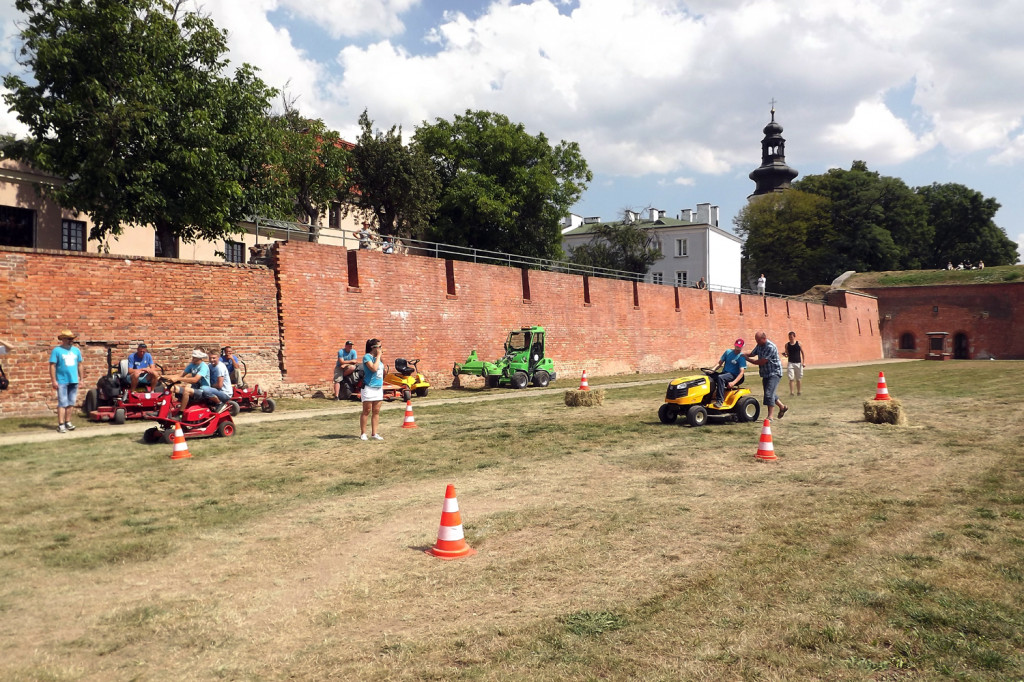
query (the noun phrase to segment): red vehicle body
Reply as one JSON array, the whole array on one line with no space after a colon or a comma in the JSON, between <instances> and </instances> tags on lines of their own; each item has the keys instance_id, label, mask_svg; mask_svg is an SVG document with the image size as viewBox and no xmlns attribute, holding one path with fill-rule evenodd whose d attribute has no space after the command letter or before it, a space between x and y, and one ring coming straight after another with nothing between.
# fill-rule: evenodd
<instances>
[{"instance_id":1,"label":"red vehicle body","mask_svg":"<svg viewBox=\"0 0 1024 682\"><path fill-rule=\"evenodd\" d=\"M151 427L145 431L143 438L147 443L172 442L175 424L180 425L185 439L197 438L217 435L227 437L233 436L235 427L229 402L228 407L219 412L214 411L210 406L202 402L189 404L181 417L170 418L172 414L178 414L177 400L173 400L169 387L165 399L160 404L156 412L146 413L145 418L158 422L158 426Z\"/></svg>"},{"instance_id":2,"label":"red vehicle body","mask_svg":"<svg viewBox=\"0 0 1024 682\"><path fill-rule=\"evenodd\" d=\"M116 368L111 361L112 350L108 348L108 373L97 381L97 387L88 391L83 404L83 411L89 419L94 421L111 422L121 424L130 419L141 419L148 413L157 409L164 397L165 390L159 386L155 387L144 386L142 391L131 391L127 368L127 360L122 360Z\"/></svg>"},{"instance_id":3,"label":"red vehicle body","mask_svg":"<svg viewBox=\"0 0 1024 682\"><path fill-rule=\"evenodd\" d=\"M239 361L242 367L241 385L233 385L232 400L237 406L232 408L232 414L237 415L240 410L251 411L258 407L265 413L272 413L276 406L274 401L265 390L261 391L258 384L252 387L247 386L244 381L247 374L247 365L239 356Z\"/></svg>"}]
</instances>

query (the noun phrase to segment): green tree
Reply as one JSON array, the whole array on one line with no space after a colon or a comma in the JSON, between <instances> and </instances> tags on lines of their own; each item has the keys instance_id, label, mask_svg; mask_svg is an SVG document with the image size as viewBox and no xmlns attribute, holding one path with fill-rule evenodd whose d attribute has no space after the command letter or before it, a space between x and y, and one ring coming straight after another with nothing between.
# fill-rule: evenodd
<instances>
[{"instance_id":1,"label":"green tree","mask_svg":"<svg viewBox=\"0 0 1024 682\"><path fill-rule=\"evenodd\" d=\"M836 239L830 218L830 203L828 198L792 189L785 192L762 195L752 198L734 218L735 233L745 240L742 255L741 268L744 281L753 281L763 272L771 278L773 290L787 294L803 293L815 285L832 281L836 275L830 262Z\"/></svg>"},{"instance_id":2,"label":"green tree","mask_svg":"<svg viewBox=\"0 0 1024 682\"><path fill-rule=\"evenodd\" d=\"M226 36L210 19L191 12L182 13L163 0L16 0L15 7L25 15L20 56L35 78L31 84L12 74L4 77L5 101L30 131L29 137L8 147L10 155L65 178L66 184L51 191L60 205L89 214L95 224L90 236L96 240L121 233L125 224L153 224L165 254L174 254L177 240L214 239L237 230L233 219L261 208L273 193L263 192L273 135L268 126L269 103L274 94L247 64L226 76Z\"/></svg>"},{"instance_id":3,"label":"green tree","mask_svg":"<svg viewBox=\"0 0 1024 682\"><path fill-rule=\"evenodd\" d=\"M593 236L590 242L570 249L569 260L580 265L624 271L641 274L648 273L651 266L662 257L661 245L656 235L634 223L622 221L615 223L605 223L596 225L593 229Z\"/></svg>"},{"instance_id":4,"label":"green tree","mask_svg":"<svg viewBox=\"0 0 1024 682\"><path fill-rule=\"evenodd\" d=\"M309 241L316 241L319 220L332 201L340 202L346 199L351 181L349 177L350 145L344 142L336 131L328 129L322 120L305 118L286 101L284 113L271 119L273 126L278 132L278 164L276 168L280 192L277 196L276 209L271 215L300 221L311 226Z\"/></svg>"},{"instance_id":5,"label":"green tree","mask_svg":"<svg viewBox=\"0 0 1024 682\"><path fill-rule=\"evenodd\" d=\"M365 109L359 120L361 133L352 155L351 193L347 205L375 218L380 234L419 238L430 235L430 221L438 207L439 183L430 159L415 142L407 146L402 142L401 128L394 126L386 132L373 132L373 123Z\"/></svg>"},{"instance_id":6,"label":"green tree","mask_svg":"<svg viewBox=\"0 0 1024 682\"><path fill-rule=\"evenodd\" d=\"M555 259L562 257L559 221L579 199L592 175L575 142L562 141L553 147L542 133L534 136L527 133L523 125L512 123L504 115L483 111L468 111L450 121L438 119L432 124L425 123L415 132L414 139L434 162L441 186L440 204L431 235L437 241L489 250Z\"/></svg>"},{"instance_id":7,"label":"green tree","mask_svg":"<svg viewBox=\"0 0 1024 682\"><path fill-rule=\"evenodd\" d=\"M981 193L956 183L934 184L914 189L923 200L928 212L929 222L935 231L931 257L925 263L924 267L943 268L949 262L956 264L963 262L977 263L982 260L988 265L1006 265L1015 264L1019 257L1017 245L993 220L1001 205L994 199L984 197Z\"/></svg>"}]
</instances>

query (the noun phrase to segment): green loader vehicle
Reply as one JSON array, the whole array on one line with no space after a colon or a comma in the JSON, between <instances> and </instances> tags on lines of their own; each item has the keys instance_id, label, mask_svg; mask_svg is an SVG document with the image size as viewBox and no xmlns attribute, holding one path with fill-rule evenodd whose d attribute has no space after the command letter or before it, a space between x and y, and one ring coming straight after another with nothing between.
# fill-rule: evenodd
<instances>
[{"instance_id":1,"label":"green loader vehicle","mask_svg":"<svg viewBox=\"0 0 1024 682\"><path fill-rule=\"evenodd\" d=\"M524 388L530 383L538 387L544 387L556 379L553 361L545 356L545 331L543 327L533 326L510 332L505 343L505 355L493 363L480 360L474 349L465 363L455 363L452 372L455 377L461 374L484 377L486 387L510 386L516 389Z\"/></svg>"}]
</instances>

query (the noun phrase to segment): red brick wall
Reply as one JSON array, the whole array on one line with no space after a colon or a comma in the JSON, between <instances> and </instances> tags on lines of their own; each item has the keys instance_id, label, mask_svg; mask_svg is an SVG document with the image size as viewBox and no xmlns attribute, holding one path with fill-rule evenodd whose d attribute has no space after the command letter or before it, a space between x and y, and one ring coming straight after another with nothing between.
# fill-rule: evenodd
<instances>
[{"instance_id":1,"label":"red brick wall","mask_svg":"<svg viewBox=\"0 0 1024 682\"><path fill-rule=\"evenodd\" d=\"M536 324L548 329L548 352L567 387L577 383L584 368L590 376L710 365L740 335L752 344L754 331L763 330L781 347L789 330L797 331L811 365L882 358L875 298L850 294L829 306L593 278L589 279L590 305L584 302L584 277L528 271L529 299L525 301L522 269L452 261L454 293L449 295L446 260L346 249L307 242L284 242L275 247L274 268L0 248L0 299L9 312L0 324L0 338L15 344L15 352L0 358L13 383L11 390L0 393L0 416L47 413L55 407L55 394L49 384L47 359L60 329L69 327L77 333L87 362L83 390L94 385L105 364L106 347L114 347L116 360L128 354L140 339L147 341L156 361L172 369L183 367L193 346L218 346L230 342L249 364L249 380L286 396L330 389L336 352L348 338L361 354L367 337L383 338L387 364L396 357L421 358L421 368L438 389L452 384L451 367L476 349L482 358L497 359L508 330ZM358 278L349 272L349 257L357 264ZM470 385L480 379L462 377Z\"/></svg>"},{"instance_id":2,"label":"red brick wall","mask_svg":"<svg viewBox=\"0 0 1024 682\"><path fill-rule=\"evenodd\" d=\"M0 302L7 311L0 323L0 338L15 345L15 351L0 357L0 361L12 383L9 391L0 392L0 416L41 414L56 408L55 392L50 385L48 359L60 329L69 328L76 333L84 359L84 382L79 389L79 402L106 369L106 347L114 348L114 363L127 356L141 339L146 341L155 361L170 371L181 371L194 347L206 349L231 343L249 367L248 383L280 383L276 297L273 273L265 267L206 263L6 248L0 250Z\"/></svg>"},{"instance_id":3,"label":"red brick wall","mask_svg":"<svg viewBox=\"0 0 1024 682\"><path fill-rule=\"evenodd\" d=\"M864 290L878 297L884 353L888 357L923 358L930 352L927 332L949 332L947 352L952 352L953 337L960 332L967 336L969 358L1024 359L1024 283L1002 283L947 286L891 287ZM914 349L899 350L900 336L911 333L915 340Z\"/></svg>"}]
</instances>

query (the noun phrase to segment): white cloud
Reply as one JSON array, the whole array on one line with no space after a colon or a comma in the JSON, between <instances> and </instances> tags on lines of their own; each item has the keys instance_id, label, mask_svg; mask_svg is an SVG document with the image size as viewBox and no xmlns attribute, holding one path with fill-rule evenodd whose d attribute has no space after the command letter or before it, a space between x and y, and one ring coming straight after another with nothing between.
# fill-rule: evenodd
<instances>
[{"instance_id":1,"label":"white cloud","mask_svg":"<svg viewBox=\"0 0 1024 682\"><path fill-rule=\"evenodd\" d=\"M907 161L934 147L934 139L931 133L917 138L909 129L905 121L898 118L879 100L859 103L848 121L828 126L823 137L828 142L844 152L848 152L860 159L870 158L874 164L893 164Z\"/></svg>"},{"instance_id":2,"label":"white cloud","mask_svg":"<svg viewBox=\"0 0 1024 682\"><path fill-rule=\"evenodd\" d=\"M367 34L389 36L402 33L405 28L400 16L411 8L419 4L420 0L281 0L281 4L296 14L321 26L334 38L347 37L355 37Z\"/></svg>"}]
</instances>

